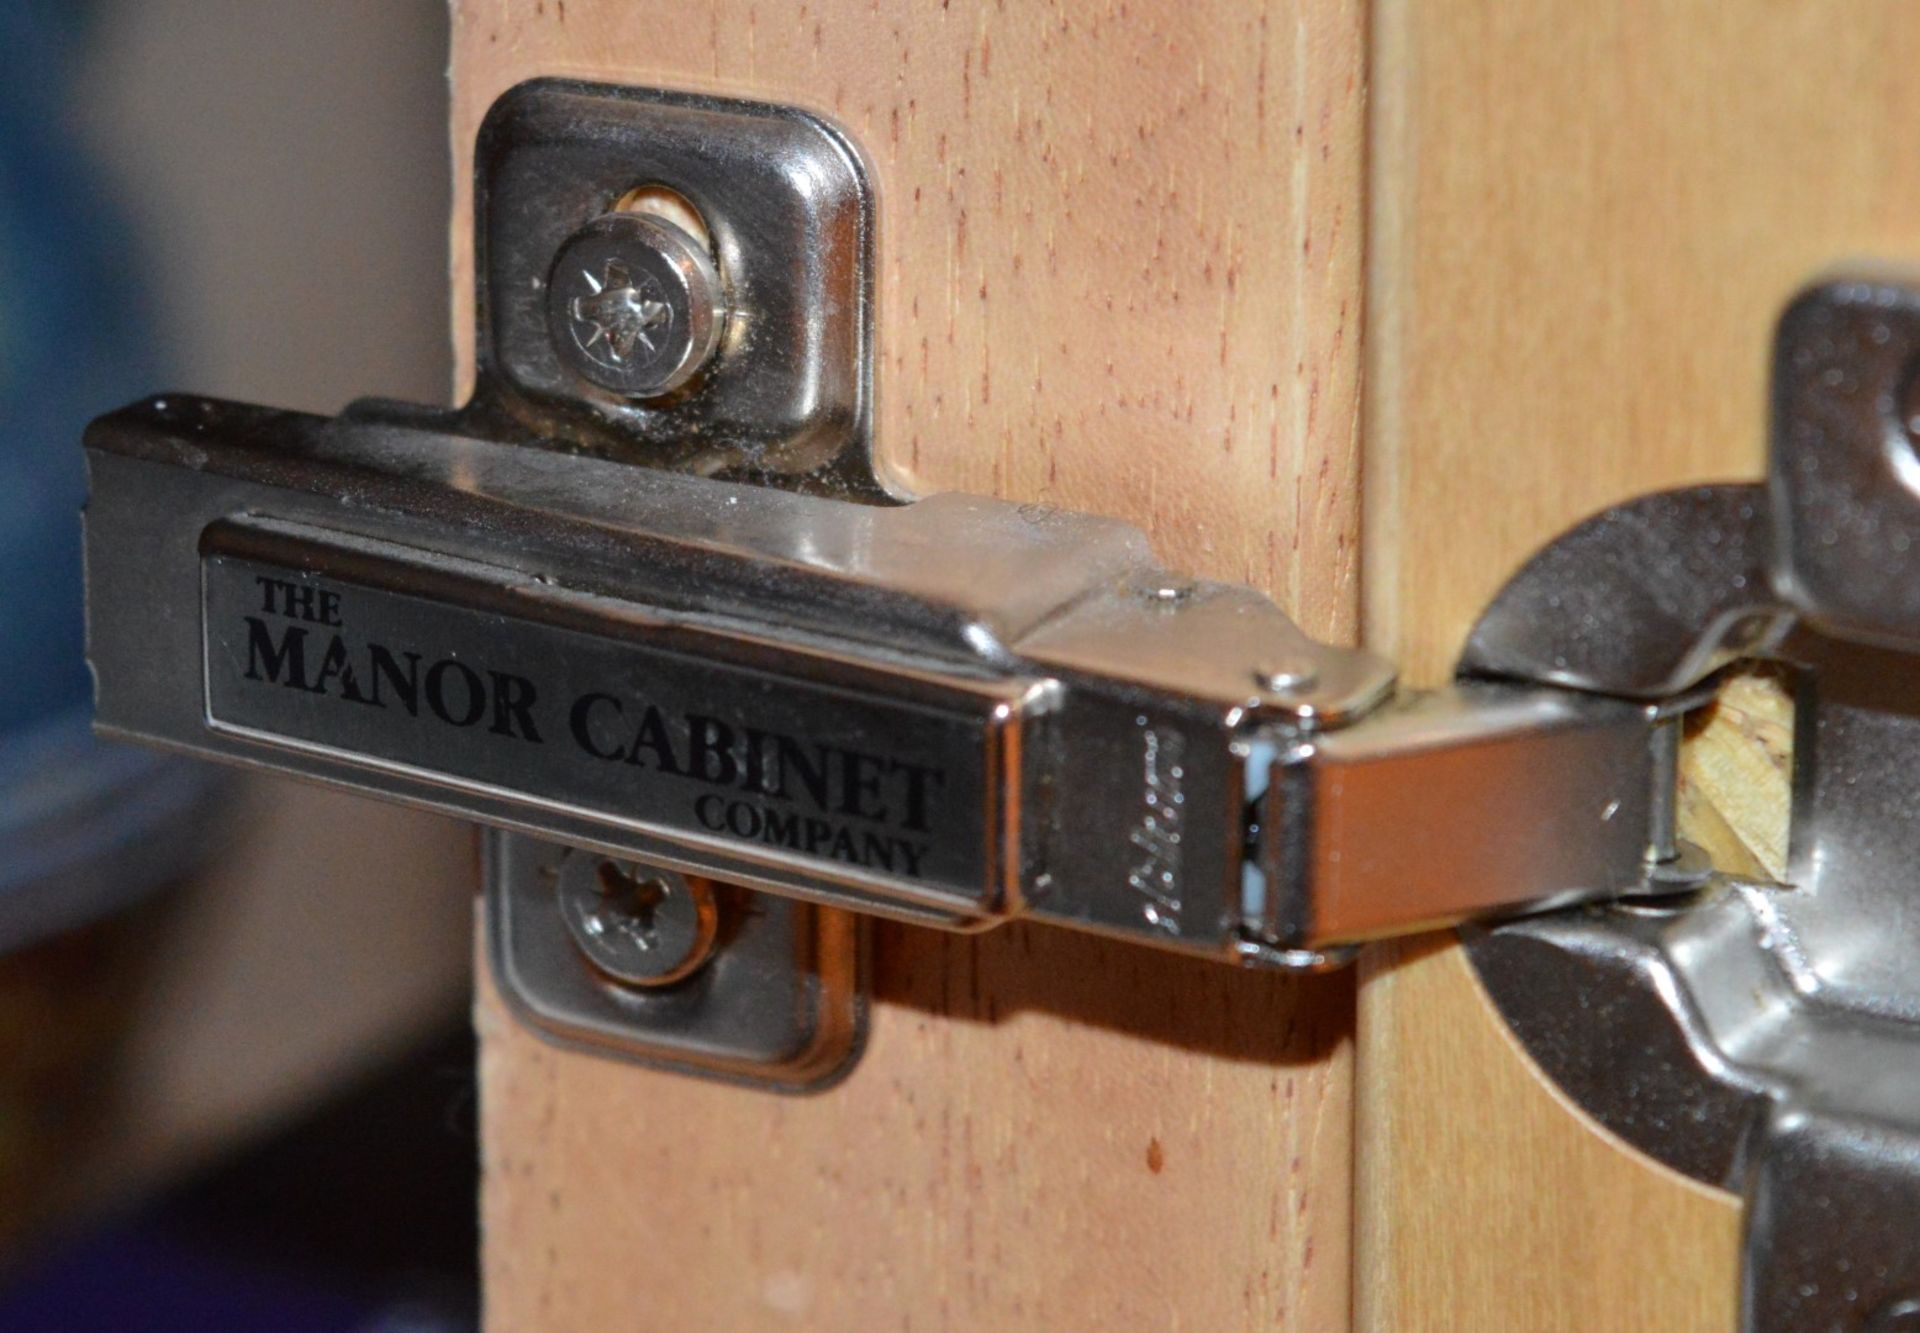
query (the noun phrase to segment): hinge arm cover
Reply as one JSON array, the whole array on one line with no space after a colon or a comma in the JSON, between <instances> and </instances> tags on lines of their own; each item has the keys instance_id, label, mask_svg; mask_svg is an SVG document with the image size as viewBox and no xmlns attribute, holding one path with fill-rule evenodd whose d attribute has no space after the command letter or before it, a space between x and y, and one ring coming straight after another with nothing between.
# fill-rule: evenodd
<instances>
[{"instance_id":1,"label":"hinge arm cover","mask_svg":"<svg viewBox=\"0 0 1920 1333\"><path fill-rule=\"evenodd\" d=\"M1371 654L1314 643L1250 588L1189 580L1156 564L1140 532L1112 520L955 494L889 507L732 484L472 437L371 410L327 419L178 396L123 409L90 430L89 596L100 727L113 734L303 774L483 821L867 911L960 926L1025 915L1200 953L1299 963L1332 946L1462 917L1625 892L1642 879L1654 821L1647 709L1540 687L1476 684L1392 704L1392 670ZM1271 662L1302 667L1276 689Z\"/></svg>"}]
</instances>

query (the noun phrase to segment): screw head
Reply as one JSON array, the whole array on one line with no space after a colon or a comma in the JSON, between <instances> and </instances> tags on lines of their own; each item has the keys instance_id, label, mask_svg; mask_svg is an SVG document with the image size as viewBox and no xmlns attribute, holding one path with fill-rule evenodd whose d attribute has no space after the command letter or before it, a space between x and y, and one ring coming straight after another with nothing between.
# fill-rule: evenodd
<instances>
[{"instance_id":1,"label":"screw head","mask_svg":"<svg viewBox=\"0 0 1920 1333\"><path fill-rule=\"evenodd\" d=\"M712 260L698 240L681 228L651 213L605 214L574 233L560 249L547 280L547 312L550 336L563 361L576 373L601 388L629 398L656 398L683 386L705 366L718 346L722 325L721 286Z\"/></svg>"},{"instance_id":2,"label":"screw head","mask_svg":"<svg viewBox=\"0 0 1920 1333\"><path fill-rule=\"evenodd\" d=\"M1256 684L1263 690L1278 694L1292 694L1312 689L1318 683L1318 670L1312 662L1304 658L1286 658L1262 664L1253 673Z\"/></svg>"},{"instance_id":3,"label":"screw head","mask_svg":"<svg viewBox=\"0 0 1920 1333\"><path fill-rule=\"evenodd\" d=\"M557 885L560 912L576 944L594 966L618 981L637 987L659 987L683 980L704 964L712 953L718 930L718 907L708 880L577 851L568 853L559 870Z\"/></svg>"}]
</instances>

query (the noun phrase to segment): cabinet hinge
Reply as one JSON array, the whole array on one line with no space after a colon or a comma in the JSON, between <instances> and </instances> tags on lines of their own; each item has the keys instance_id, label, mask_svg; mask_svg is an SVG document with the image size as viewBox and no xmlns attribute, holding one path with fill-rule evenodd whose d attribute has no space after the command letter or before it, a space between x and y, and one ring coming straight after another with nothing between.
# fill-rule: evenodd
<instances>
[{"instance_id":1,"label":"cabinet hinge","mask_svg":"<svg viewBox=\"0 0 1920 1333\"><path fill-rule=\"evenodd\" d=\"M1878 280L1827 284L1800 298L1780 327L1769 480L1656 494L1609 509L1549 545L1493 601L1445 689L1405 691L1379 656L1310 640L1265 596L1164 569L1132 526L1048 507L949 494L905 503L873 464L873 198L858 153L836 128L794 109L547 80L511 91L486 119L477 150L477 378L470 403L452 412L368 401L330 419L189 397L157 397L102 418L89 430L89 646L105 733L317 779L488 824L487 888L497 976L524 1015L563 1040L782 1086L813 1086L848 1066L864 1021L854 912L967 929L1023 917L1240 963L1324 967L1369 939L1477 920L1473 952L1495 999L1555 1077L1620 1133L1695 1175L1729 1185L1756 1160L1760 1231L1823 1227L1797 1183L1835 1125L1908 1135L1920 1094L1909 1071L1920 913L1904 910L1920 840L1908 769L1920 751L1912 654L1920 645L1920 467L1913 441L1920 296ZM1791 886L1739 883L1675 835L1676 758L1683 719L1741 659L1787 662L1801 683ZM1819 1277L1818 1237L1754 1279L1768 1309L1819 1311L1893 1280ZM1595 1033L1597 1005L1629 1025Z\"/></svg>"},{"instance_id":2,"label":"cabinet hinge","mask_svg":"<svg viewBox=\"0 0 1920 1333\"><path fill-rule=\"evenodd\" d=\"M1693 875L1672 839L1673 710L1691 682L1633 699L1575 690L1497 661L1447 690L1411 694L1372 653L1314 642L1258 592L1164 569L1132 526L1048 507L949 494L900 504L874 466L869 433L872 201L859 160L839 133L803 112L547 81L509 93L480 131L478 380L471 403L454 413L366 402L331 420L175 395L105 416L91 429L91 647L103 731L316 776L608 855L868 913L967 929L1022 916L1229 960L1320 967L1364 940L1483 915L1670 889ZM621 210L637 183L680 201L673 216Z\"/></svg>"}]
</instances>

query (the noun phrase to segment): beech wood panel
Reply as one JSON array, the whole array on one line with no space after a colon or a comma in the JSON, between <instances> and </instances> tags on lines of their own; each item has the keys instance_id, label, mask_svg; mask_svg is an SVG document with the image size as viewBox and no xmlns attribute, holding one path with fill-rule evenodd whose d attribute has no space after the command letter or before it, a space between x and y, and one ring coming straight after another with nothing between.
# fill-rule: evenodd
<instances>
[{"instance_id":1,"label":"beech wood panel","mask_svg":"<svg viewBox=\"0 0 1920 1333\"><path fill-rule=\"evenodd\" d=\"M1849 3L1610 5L1574 1L1382 3L1373 12L1366 440L1365 636L1428 681L1443 676L1475 614L1527 554L1584 515L1637 492L1699 480L1755 478L1763 468L1765 379L1773 321L1794 289L1825 268L1858 255L1911 260L1920 250L1920 180L1903 166L1920 129L1920 10ZM1375 954L1361 989L1356 1320L1364 1329L1731 1329L1735 1318L1739 1215L1733 1199L1678 1180L1608 1139L1544 1085L1498 1023L1458 949L1439 938ZM1770 821L1740 811L1739 782L1715 795L1730 820Z\"/></svg>"},{"instance_id":2,"label":"beech wood panel","mask_svg":"<svg viewBox=\"0 0 1920 1333\"><path fill-rule=\"evenodd\" d=\"M472 132L491 98L518 79L559 73L800 103L836 117L865 149L881 197L877 425L885 462L919 490L967 489L1118 514L1145 525L1171 561L1272 590L1312 633L1347 639L1356 629L1364 16L1361 0L950 4L927 0L641 3L618 0L456 0L453 31L456 335L467 352L470 266L466 182ZM868 1052L845 1083L813 1097L784 1098L621 1067L544 1046L481 996L485 1273L489 1326L500 1330L797 1325L822 1328L1345 1327L1349 1300L1351 980L1260 976L1043 929L1009 929L970 939L889 927L877 937L877 1001Z\"/></svg>"}]
</instances>

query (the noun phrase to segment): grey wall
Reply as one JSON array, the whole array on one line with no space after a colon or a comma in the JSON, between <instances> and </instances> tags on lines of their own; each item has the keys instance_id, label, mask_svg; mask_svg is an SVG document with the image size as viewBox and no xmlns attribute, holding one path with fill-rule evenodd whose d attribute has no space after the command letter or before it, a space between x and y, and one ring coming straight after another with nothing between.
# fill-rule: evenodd
<instances>
[{"instance_id":1,"label":"grey wall","mask_svg":"<svg viewBox=\"0 0 1920 1333\"><path fill-rule=\"evenodd\" d=\"M136 213L167 326L177 388L325 412L365 393L442 400L450 383L447 304L446 14L435 0L120 0L104 7L78 113L84 129Z\"/></svg>"},{"instance_id":2,"label":"grey wall","mask_svg":"<svg viewBox=\"0 0 1920 1333\"><path fill-rule=\"evenodd\" d=\"M450 380L447 299L446 17L433 0L119 0L105 5L76 115L124 194L158 294L173 388L328 412L362 393L443 401ZM473 879L471 834L461 826L279 781L250 784L246 832L207 881L191 888L160 944L161 954L100 1155L76 1169L76 1192L93 1201L150 1186L290 1114L379 1058L452 1017L467 1001Z\"/></svg>"}]
</instances>

